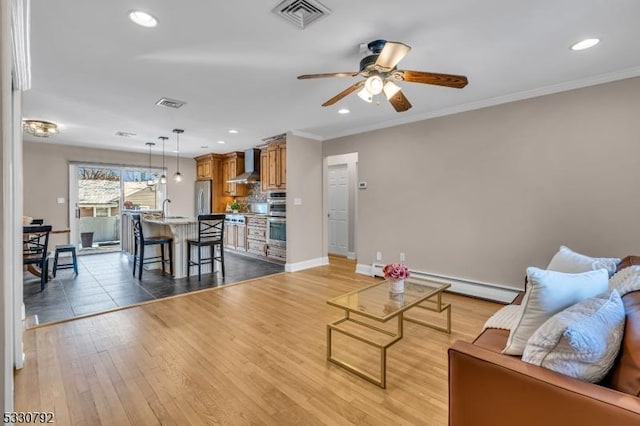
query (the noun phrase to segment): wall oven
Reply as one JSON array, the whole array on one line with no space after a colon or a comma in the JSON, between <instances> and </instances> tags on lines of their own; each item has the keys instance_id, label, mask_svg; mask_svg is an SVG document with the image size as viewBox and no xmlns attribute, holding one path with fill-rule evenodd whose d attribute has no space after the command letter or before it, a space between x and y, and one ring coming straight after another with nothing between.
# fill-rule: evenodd
<instances>
[{"instance_id":1,"label":"wall oven","mask_svg":"<svg viewBox=\"0 0 640 426\"><path fill-rule=\"evenodd\" d=\"M286 217L286 192L272 191L267 194L268 215L272 217Z\"/></svg>"},{"instance_id":2,"label":"wall oven","mask_svg":"<svg viewBox=\"0 0 640 426\"><path fill-rule=\"evenodd\" d=\"M267 220L267 244L269 245L281 247L286 247L286 218L269 217Z\"/></svg>"}]
</instances>

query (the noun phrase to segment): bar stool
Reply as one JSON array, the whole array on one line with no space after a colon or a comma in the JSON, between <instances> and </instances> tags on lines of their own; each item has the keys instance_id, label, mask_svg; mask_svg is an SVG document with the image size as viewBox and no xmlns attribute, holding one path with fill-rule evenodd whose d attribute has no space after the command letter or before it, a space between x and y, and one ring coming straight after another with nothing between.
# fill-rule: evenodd
<instances>
[{"instance_id":1,"label":"bar stool","mask_svg":"<svg viewBox=\"0 0 640 426\"><path fill-rule=\"evenodd\" d=\"M55 245L55 253L53 269L53 277L56 278L56 273L58 269L73 269L76 275L78 275L77 258L76 253L76 249L75 245ZM59 264L59 253L71 252L72 263L67 263Z\"/></svg>"},{"instance_id":2,"label":"bar stool","mask_svg":"<svg viewBox=\"0 0 640 426\"><path fill-rule=\"evenodd\" d=\"M145 238L143 234L140 214L131 214L134 224L134 248L133 275L135 278L136 266L139 265L139 270L138 279L142 278L143 265L153 263L162 263L162 272L165 273L165 264L169 263L170 273L173 277L173 237L157 236ZM145 247L152 245L160 245L161 256L156 256L145 258L144 253ZM165 244L168 245L168 254L169 258L165 260L165 252L164 248Z\"/></svg>"},{"instance_id":3,"label":"bar stool","mask_svg":"<svg viewBox=\"0 0 640 426\"><path fill-rule=\"evenodd\" d=\"M198 240L187 239L187 276L189 276L190 269L193 265L198 267L198 280L201 281L201 265L206 262L211 261L211 271L213 274L215 260L219 260L221 263L222 278L225 274L224 269L224 251L223 247L224 233L224 223L225 215L198 215ZM198 255L197 262L191 260L191 249L192 245L197 247ZM206 258L202 258L202 247L210 247L210 257ZM220 247L220 255L216 257L215 252L216 246Z\"/></svg>"}]
</instances>

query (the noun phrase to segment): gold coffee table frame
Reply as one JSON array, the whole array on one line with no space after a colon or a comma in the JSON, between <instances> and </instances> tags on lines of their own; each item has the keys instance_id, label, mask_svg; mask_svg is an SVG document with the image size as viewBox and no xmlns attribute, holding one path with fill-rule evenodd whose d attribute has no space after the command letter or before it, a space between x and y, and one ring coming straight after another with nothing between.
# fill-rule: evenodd
<instances>
[{"instance_id":1,"label":"gold coffee table frame","mask_svg":"<svg viewBox=\"0 0 640 426\"><path fill-rule=\"evenodd\" d=\"M405 293L398 295L388 293L389 284L386 280L326 301L330 305L344 310L343 318L327 324L327 360L381 387L386 389L386 377L387 349L403 338L403 324L405 320L441 331L451 333L451 304L442 302L442 292L452 285L414 278L410 278L405 281ZM334 331L343 334L380 350L380 374L379 378L372 375L355 366L336 358L332 352L332 335ZM446 327L440 326L406 316L405 312L412 308L419 308L438 313L446 312ZM371 339L340 327L344 323L353 323L390 337L383 344ZM397 327L395 332L384 329L355 318L352 314L385 323L393 318L397 318Z\"/></svg>"}]
</instances>

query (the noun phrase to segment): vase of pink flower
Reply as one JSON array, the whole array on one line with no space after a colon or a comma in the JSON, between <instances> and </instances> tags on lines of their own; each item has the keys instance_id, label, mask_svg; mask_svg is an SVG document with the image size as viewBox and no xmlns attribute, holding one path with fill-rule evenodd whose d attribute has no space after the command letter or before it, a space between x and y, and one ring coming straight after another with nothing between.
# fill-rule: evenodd
<instances>
[{"instance_id":1,"label":"vase of pink flower","mask_svg":"<svg viewBox=\"0 0 640 426\"><path fill-rule=\"evenodd\" d=\"M410 276L410 273L408 269L405 264L399 263L393 263L384 266L383 270L384 278L389 280L389 292L395 294L399 294L404 292L404 280Z\"/></svg>"}]
</instances>

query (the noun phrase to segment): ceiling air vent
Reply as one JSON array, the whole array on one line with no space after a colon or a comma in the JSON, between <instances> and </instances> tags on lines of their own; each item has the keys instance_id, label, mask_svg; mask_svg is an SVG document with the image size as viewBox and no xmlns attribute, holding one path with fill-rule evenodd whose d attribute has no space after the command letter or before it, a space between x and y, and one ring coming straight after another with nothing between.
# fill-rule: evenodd
<instances>
[{"instance_id":1,"label":"ceiling air vent","mask_svg":"<svg viewBox=\"0 0 640 426\"><path fill-rule=\"evenodd\" d=\"M125 137L131 137L136 136L136 133L129 132L123 131L117 131L116 134L116 136Z\"/></svg>"},{"instance_id":2,"label":"ceiling air vent","mask_svg":"<svg viewBox=\"0 0 640 426\"><path fill-rule=\"evenodd\" d=\"M285 0L273 9L272 12L284 18L288 21L303 29L313 22L331 13L331 10L316 0Z\"/></svg>"},{"instance_id":3,"label":"ceiling air vent","mask_svg":"<svg viewBox=\"0 0 640 426\"><path fill-rule=\"evenodd\" d=\"M163 106L177 109L181 107L186 104L186 102L165 97L156 102L156 105L161 106Z\"/></svg>"}]
</instances>

